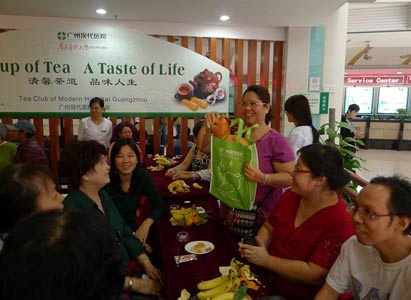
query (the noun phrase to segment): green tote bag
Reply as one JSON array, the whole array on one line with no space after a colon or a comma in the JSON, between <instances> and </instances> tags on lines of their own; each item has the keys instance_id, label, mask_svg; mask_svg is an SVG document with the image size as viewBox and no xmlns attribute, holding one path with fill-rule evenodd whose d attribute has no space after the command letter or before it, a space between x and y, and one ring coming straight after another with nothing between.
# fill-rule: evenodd
<instances>
[{"instance_id":1,"label":"green tote bag","mask_svg":"<svg viewBox=\"0 0 411 300\"><path fill-rule=\"evenodd\" d=\"M211 171L212 173L210 187L210 193L219 199L228 206L232 208L236 208L246 210L250 210L254 203L256 193L257 183L248 181L244 175L243 167L245 163L249 163L254 167L258 168L258 159L256 145L250 141L251 128L243 128L244 124L242 119L239 118L231 121L230 127L238 125L235 142L212 136L211 147ZM240 142L243 135L249 141L250 145L245 147Z\"/></svg>"}]
</instances>

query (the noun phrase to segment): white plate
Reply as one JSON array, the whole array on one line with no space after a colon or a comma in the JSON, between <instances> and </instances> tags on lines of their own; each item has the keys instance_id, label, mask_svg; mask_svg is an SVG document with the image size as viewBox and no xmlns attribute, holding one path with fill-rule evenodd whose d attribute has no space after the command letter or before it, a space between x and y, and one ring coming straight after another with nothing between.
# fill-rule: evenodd
<instances>
[{"instance_id":1,"label":"white plate","mask_svg":"<svg viewBox=\"0 0 411 300\"><path fill-rule=\"evenodd\" d=\"M207 241L194 241L187 243L185 246L185 250L190 253L195 254L205 254L210 252L214 249L214 245L211 242Z\"/></svg>"}]
</instances>

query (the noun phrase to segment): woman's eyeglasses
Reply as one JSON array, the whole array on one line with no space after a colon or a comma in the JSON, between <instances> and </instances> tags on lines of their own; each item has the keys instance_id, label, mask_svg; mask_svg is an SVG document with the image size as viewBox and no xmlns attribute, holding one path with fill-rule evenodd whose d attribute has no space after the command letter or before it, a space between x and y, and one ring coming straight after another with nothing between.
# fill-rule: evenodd
<instances>
[{"instance_id":1,"label":"woman's eyeglasses","mask_svg":"<svg viewBox=\"0 0 411 300\"><path fill-rule=\"evenodd\" d=\"M243 101L242 103L241 101L241 106L243 107L247 107L249 106L253 108L257 108L259 106L264 106L268 103L262 102L257 102L253 101L248 103Z\"/></svg>"},{"instance_id":2,"label":"woman's eyeglasses","mask_svg":"<svg viewBox=\"0 0 411 300\"><path fill-rule=\"evenodd\" d=\"M350 204L347 206L347 210L350 214L354 215L356 213L363 219L368 220L372 220L376 219L380 217L394 216L398 214L391 213L389 214L377 214L367 209L362 209L360 210L356 204Z\"/></svg>"}]
</instances>

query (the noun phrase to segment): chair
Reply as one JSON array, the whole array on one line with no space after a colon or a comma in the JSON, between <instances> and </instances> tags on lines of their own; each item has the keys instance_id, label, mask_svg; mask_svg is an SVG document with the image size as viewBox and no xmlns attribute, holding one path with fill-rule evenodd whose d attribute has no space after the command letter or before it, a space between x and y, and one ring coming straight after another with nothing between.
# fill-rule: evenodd
<instances>
[{"instance_id":1,"label":"chair","mask_svg":"<svg viewBox=\"0 0 411 300\"><path fill-rule=\"evenodd\" d=\"M358 191L351 186L351 184L352 182L353 183L357 186L361 187L361 188L369 184L368 180L362 177L357 174L350 171L346 170L350 175L351 178L351 183L342 188L338 191L341 196L342 194L347 201L348 202L350 202L356 199L358 195Z\"/></svg>"}]
</instances>

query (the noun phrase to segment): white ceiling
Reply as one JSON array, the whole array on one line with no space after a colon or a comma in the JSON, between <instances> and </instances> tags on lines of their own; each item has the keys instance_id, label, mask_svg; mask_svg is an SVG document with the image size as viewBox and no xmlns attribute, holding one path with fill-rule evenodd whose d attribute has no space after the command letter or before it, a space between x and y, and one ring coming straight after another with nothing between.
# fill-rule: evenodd
<instances>
[{"instance_id":1,"label":"white ceiling","mask_svg":"<svg viewBox=\"0 0 411 300\"><path fill-rule=\"evenodd\" d=\"M411 10L411 5L408 3L392 3L390 4L351 4L349 9L348 30L346 49L346 64L352 60L358 58L353 66L347 66L347 69L407 69L411 68L411 51L411 20L410 16ZM370 59L364 59L364 50L367 44L370 46L367 55Z\"/></svg>"},{"instance_id":2,"label":"white ceiling","mask_svg":"<svg viewBox=\"0 0 411 300\"><path fill-rule=\"evenodd\" d=\"M163 22L172 22L222 25L218 18L222 14L228 14L232 18L224 24L231 25L267 26L271 27L288 26L310 26L321 25L326 18L348 0L0 0L0 15L14 15L56 17L114 19L125 20ZM104 7L108 12L106 16L97 16L95 10L100 7Z\"/></svg>"},{"instance_id":3,"label":"white ceiling","mask_svg":"<svg viewBox=\"0 0 411 300\"><path fill-rule=\"evenodd\" d=\"M47 17L99 19L116 19L126 21L159 22L166 22L208 25L223 25L217 18L222 14L227 14L231 16L230 20L223 24L229 26L251 26L271 28L276 27L321 26L327 18L331 14L347 1L343 0L189 0L58 0L0 0L0 15L34 16ZM351 4L357 2L373 2L373 0L351 0L350 3L346 58L346 64L367 46L365 41L369 41L370 47L368 55L373 59L367 60L361 56L354 65L346 68L372 68L376 69L389 68L411 68L411 63L403 65L405 55L411 54L411 17L411 9L409 4ZM95 12L98 7L104 7L109 13L105 16L98 16Z\"/></svg>"}]
</instances>

